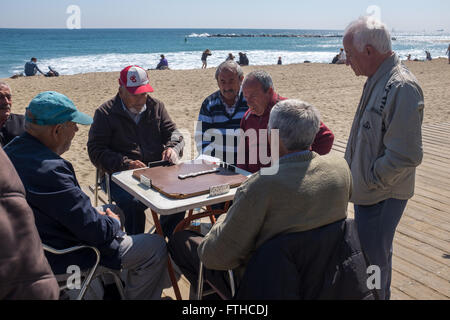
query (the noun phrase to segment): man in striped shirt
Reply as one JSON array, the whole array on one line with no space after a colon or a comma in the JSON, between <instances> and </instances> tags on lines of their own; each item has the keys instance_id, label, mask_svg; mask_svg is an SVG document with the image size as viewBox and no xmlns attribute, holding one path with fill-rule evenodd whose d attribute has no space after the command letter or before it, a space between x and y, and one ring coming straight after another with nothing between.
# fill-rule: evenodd
<instances>
[{"instance_id":1,"label":"man in striped shirt","mask_svg":"<svg viewBox=\"0 0 450 320\"><path fill-rule=\"evenodd\" d=\"M217 69L215 75L218 84L219 90L207 97L202 104L199 114L198 121L195 133L195 137L198 153L213 156L231 164L236 164L237 156L238 135L236 130L240 128L241 119L248 109L247 103L241 91L241 85L244 78L242 68L235 61L224 61Z\"/></svg>"}]
</instances>

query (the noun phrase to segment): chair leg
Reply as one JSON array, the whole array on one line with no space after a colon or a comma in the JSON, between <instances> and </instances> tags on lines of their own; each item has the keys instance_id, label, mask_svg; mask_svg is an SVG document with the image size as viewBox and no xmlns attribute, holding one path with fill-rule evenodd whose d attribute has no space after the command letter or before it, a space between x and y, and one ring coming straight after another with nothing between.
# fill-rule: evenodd
<instances>
[{"instance_id":1,"label":"chair leg","mask_svg":"<svg viewBox=\"0 0 450 320\"><path fill-rule=\"evenodd\" d=\"M97 167L96 171L95 186L94 191L94 195L95 207L99 206L98 205L98 196L99 180L99 170Z\"/></svg>"},{"instance_id":2,"label":"chair leg","mask_svg":"<svg viewBox=\"0 0 450 320\"><path fill-rule=\"evenodd\" d=\"M107 173L105 173L106 185L108 201L108 204L112 204L112 201L110 187L110 175Z\"/></svg>"},{"instance_id":3,"label":"chair leg","mask_svg":"<svg viewBox=\"0 0 450 320\"><path fill-rule=\"evenodd\" d=\"M203 292L203 264L200 260L199 269L198 283L197 292L197 300L202 300Z\"/></svg>"}]
</instances>

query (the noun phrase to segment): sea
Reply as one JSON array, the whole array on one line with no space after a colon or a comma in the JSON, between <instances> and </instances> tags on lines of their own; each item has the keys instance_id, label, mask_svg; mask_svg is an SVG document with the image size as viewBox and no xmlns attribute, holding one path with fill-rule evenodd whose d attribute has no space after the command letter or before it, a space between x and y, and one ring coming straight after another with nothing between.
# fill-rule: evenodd
<instances>
[{"instance_id":1,"label":"sea","mask_svg":"<svg viewBox=\"0 0 450 320\"><path fill-rule=\"evenodd\" d=\"M276 64L280 55L284 64L303 63L307 61L314 63L330 63L342 46L343 30L302 30L226 29L55 29L0 29L0 78L5 78L23 72L24 65L32 57L38 58L38 65L43 72L47 72L49 66L63 75L69 75L82 73L118 71L129 64L137 64L146 69L155 68L162 53L167 58L171 69L192 69L201 68L201 54L206 49L210 49L213 55L208 58L208 67L215 67L225 60L230 52L237 58L240 51L246 53L251 65L267 65ZM433 58L444 57L450 41L450 32L442 30L431 32L399 32L392 30L393 48L404 60L409 53L415 59L425 59L425 50L429 51Z\"/></svg>"}]
</instances>

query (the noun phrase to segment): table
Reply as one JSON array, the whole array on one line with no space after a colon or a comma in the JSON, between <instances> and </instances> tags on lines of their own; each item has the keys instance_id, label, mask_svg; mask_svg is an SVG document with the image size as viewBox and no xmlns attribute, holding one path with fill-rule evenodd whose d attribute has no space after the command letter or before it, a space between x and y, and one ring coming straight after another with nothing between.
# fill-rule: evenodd
<instances>
[{"instance_id":1,"label":"table","mask_svg":"<svg viewBox=\"0 0 450 320\"><path fill-rule=\"evenodd\" d=\"M171 199L148 187L142 184L132 176L133 170L129 170L112 174L112 180L122 188L147 206L151 211L157 233L163 236L162 229L159 221L158 214L163 215L169 215L185 211L189 211L189 215L176 227L174 233L188 225L192 220L201 218L209 215L214 223L212 214L220 214L228 211L229 201L234 199L237 188L231 188L228 193L221 195L212 197L207 194L184 199ZM175 293L177 300L181 300L181 296L169 257L168 264L168 268L169 274ZM226 202L224 210L212 210L210 205ZM248 177L252 174L237 167L236 172ZM201 159L220 163L220 159L202 156ZM207 206L207 210L194 214L193 211L196 208L201 208Z\"/></svg>"}]
</instances>

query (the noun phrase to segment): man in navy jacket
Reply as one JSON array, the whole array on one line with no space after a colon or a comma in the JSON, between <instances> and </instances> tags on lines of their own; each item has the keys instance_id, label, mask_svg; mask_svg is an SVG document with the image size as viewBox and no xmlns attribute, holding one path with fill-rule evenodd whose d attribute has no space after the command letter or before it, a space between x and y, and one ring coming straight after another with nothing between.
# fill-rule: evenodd
<instances>
[{"instance_id":1,"label":"man in navy jacket","mask_svg":"<svg viewBox=\"0 0 450 320\"><path fill-rule=\"evenodd\" d=\"M77 124L89 125L93 122L91 117L78 111L72 101L62 94L48 91L38 94L31 102L26 110L26 132L8 145L5 150L15 167L26 189L26 198L35 216L36 225L43 242L53 247L60 249L82 244L97 247L101 254L101 266L118 270L124 269L128 271L124 277L125 287L125 297L129 299L159 299L161 295L167 257L165 241L159 235L142 234L134 236L129 236L121 230L120 217L108 207L96 209L91 204L89 197L83 193L79 185L72 165L60 156L70 148L71 142L78 128ZM93 258L84 251L73 255L60 257L48 255L48 260L55 273L65 273L68 265L76 265L83 269ZM114 211L118 212L118 207L113 207Z\"/></svg>"}]
</instances>

